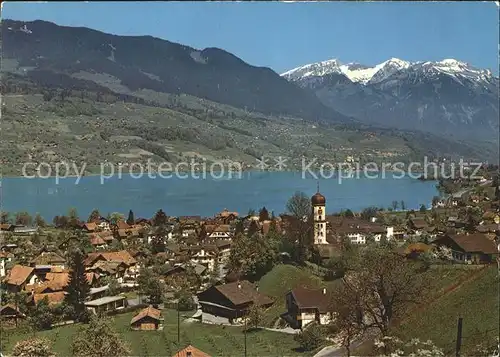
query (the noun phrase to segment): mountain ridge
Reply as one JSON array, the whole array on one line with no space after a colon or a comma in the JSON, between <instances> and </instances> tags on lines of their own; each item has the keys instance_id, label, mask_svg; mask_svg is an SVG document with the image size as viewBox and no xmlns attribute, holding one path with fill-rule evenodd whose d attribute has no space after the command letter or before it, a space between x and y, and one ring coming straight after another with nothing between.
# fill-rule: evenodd
<instances>
[{"instance_id":1,"label":"mountain ridge","mask_svg":"<svg viewBox=\"0 0 500 357\"><path fill-rule=\"evenodd\" d=\"M323 103L346 115L351 115L363 122L384 125L401 129L419 130L447 136L451 135L460 138L486 139L498 142L498 88L499 78L488 69L480 69L452 58L434 62L427 61L409 62L394 57L375 66L371 67L356 63L343 64L337 59L329 60L306 65L282 73L283 77L301 87L313 91Z\"/></svg>"},{"instance_id":2,"label":"mountain ridge","mask_svg":"<svg viewBox=\"0 0 500 357\"><path fill-rule=\"evenodd\" d=\"M114 77L123 85L132 89L144 88L167 93L184 93L238 107L278 115L289 115L315 121L349 122L354 119L337 112L321 103L315 95L292 84L269 68L253 66L223 49L209 47L202 50L150 36L122 36L110 34L84 27L63 27L53 23L39 20L30 22L2 20L3 58L17 60L18 68L25 69L28 76L31 70L47 70L72 76L81 72L93 72L107 74Z\"/></svg>"}]
</instances>

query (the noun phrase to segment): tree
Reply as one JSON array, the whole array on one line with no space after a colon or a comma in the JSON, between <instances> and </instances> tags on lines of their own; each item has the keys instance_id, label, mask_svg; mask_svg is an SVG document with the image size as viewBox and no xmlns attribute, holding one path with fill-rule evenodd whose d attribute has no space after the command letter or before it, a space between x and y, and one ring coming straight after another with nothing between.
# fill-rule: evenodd
<instances>
[{"instance_id":1,"label":"tree","mask_svg":"<svg viewBox=\"0 0 500 357\"><path fill-rule=\"evenodd\" d=\"M399 206L399 202L395 200L393 200L391 204L391 206L393 210L397 210L398 206Z\"/></svg>"},{"instance_id":2,"label":"tree","mask_svg":"<svg viewBox=\"0 0 500 357\"><path fill-rule=\"evenodd\" d=\"M55 353L51 349L51 342L45 338L35 337L30 339L24 340L17 342L12 351L12 356L17 357L55 357Z\"/></svg>"},{"instance_id":3,"label":"tree","mask_svg":"<svg viewBox=\"0 0 500 357\"><path fill-rule=\"evenodd\" d=\"M424 289L419 272L421 267L421 262L409 261L392 250L381 246L374 246L361 252L361 258L353 268L353 272L343 278L345 293L349 295L349 299L355 306L351 308L360 310L366 317L363 321L364 329L375 328L384 336L388 335L389 329L394 319L404 317L409 310L409 306L417 301L422 294Z\"/></svg>"},{"instance_id":4,"label":"tree","mask_svg":"<svg viewBox=\"0 0 500 357\"><path fill-rule=\"evenodd\" d=\"M270 219L268 210L264 207L259 211L259 220L260 222L269 220Z\"/></svg>"},{"instance_id":5,"label":"tree","mask_svg":"<svg viewBox=\"0 0 500 357\"><path fill-rule=\"evenodd\" d=\"M369 206L371 207L364 208L361 213L361 218L365 220L371 220L371 218L376 216L378 212L379 211L377 207L373 206Z\"/></svg>"},{"instance_id":6,"label":"tree","mask_svg":"<svg viewBox=\"0 0 500 357\"><path fill-rule=\"evenodd\" d=\"M9 213L7 212L3 211L1 212L0 213L0 224L8 224L10 221Z\"/></svg>"},{"instance_id":7,"label":"tree","mask_svg":"<svg viewBox=\"0 0 500 357\"><path fill-rule=\"evenodd\" d=\"M22 211L24 212L20 212L16 213L15 222L16 225L20 225L27 226L31 225L32 221L32 217L30 216L28 212Z\"/></svg>"},{"instance_id":8,"label":"tree","mask_svg":"<svg viewBox=\"0 0 500 357\"><path fill-rule=\"evenodd\" d=\"M259 278L272 269L272 268L278 259L278 241L258 234L251 236L240 234L234 238L227 267L231 271L239 272L247 277L251 279Z\"/></svg>"},{"instance_id":9,"label":"tree","mask_svg":"<svg viewBox=\"0 0 500 357\"><path fill-rule=\"evenodd\" d=\"M263 309L261 308L257 305L253 304L250 308L250 309L247 316L248 318L248 325L256 329L258 328L260 323L261 323L263 316Z\"/></svg>"},{"instance_id":10,"label":"tree","mask_svg":"<svg viewBox=\"0 0 500 357\"><path fill-rule=\"evenodd\" d=\"M82 327L79 332L74 336L71 348L74 357L111 357L126 356L130 355L130 349L127 345L112 328L107 321L95 317L91 317L89 325Z\"/></svg>"},{"instance_id":11,"label":"tree","mask_svg":"<svg viewBox=\"0 0 500 357\"><path fill-rule=\"evenodd\" d=\"M131 226L135 224L134 214L132 210L129 210L128 218L127 219L126 223Z\"/></svg>"},{"instance_id":12,"label":"tree","mask_svg":"<svg viewBox=\"0 0 500 357\"><path fill-rule=\"evenodd\" d=\"M49 306L48 298L46 297L37 303L35 308L30 315L29 319L31 324L35 330L43 330L50 329L54 320L54 316Z\"/></svg>"},{"instance_id":13,"label":"tree","mask_svg":"<svg viewBox=\"0 0 500 357\"><path fill-rule=\"evenodd\" d=\"M297 191L288 201L286 205L286 209L288 213L295 217L302 219L307 219L311 212L311 206L309 198L302 192Z\"/></svg>"},{"instance_id":14,"label":"tree","mask_svg":"<svg viewBox=\"0 0 500 357\"><path fill-rule=\"evenodd\" d=\"M57 228L67 228L68 226L68 217L64 216L58 216L58 215L54 217L53 222L54 226Z\"/></svg>"},{"instance_id":15,"label":"tree","mask_svg":"<svg viewBox=\"0 0 500 357\"><path fill-rule=\"evenodd\" d=\"M38 213L36 213L34 220L36 226L41 228L46 227L46 223L42 216Z\"/></svg>"},{"instance_id":16,"label":"tree","mask_svg":"<svg viewBox=\"0 0 500 357\"><path fill-rule=\"evenodd\" d=\"M349 357L351 354L351 344L357 336L358 337L364 333L363 319L363 313L359 301L356 300L358 297L343 285L332 296L331 306L333 307L335 315L335 319L332 326L337 331L336 335L340 337L342 346L346 349L347 355Z\"/></svg>"},{"instance_id":17,"label":"tree","mask_svg":"<svg viewBox=\"0 0 500 357\"><path fill-rule=\"evenodd\" d=\"M427 210L426 206L423 204L421 204L419 210L421 213L425 213Z\"/></svg>"},{"instance_id":18,"label":"tree","mask_svg":"<svg viewBox=\"0 0 500 357\"><path fill-rule=\"evenodd\" d=\"M322 330L317 324L313 322L302 331L294 336L294 340L299 343L302 350L307 351L311 351L317 348L321 345L324 340Z\"/></svg>"},{"instance_id":19,"label":"tree","mask_svg":"<svg viewBox=\"0 0 500 357\"><path fill-rule=\"evenodd\" d=\"M68 293L65 298L66 302L73 307L75 314L74 319L78 321L86 321L88 318L88 313L84 304L87 296L90 292L90 288L85 274L84 255L80 249L73 249L68 253L69 279L67 290Z\"/></svg>"},{"instance_id":20,"label":"tree","mask_svg":"<svg viewBox=\"0 0 500 357\"><path fill-rule=\"evenodd\" d=\"M346 210L343 212L342 211L342 215L345 217L349 217L350 218L354 217L354 212L353 214L352 210L348 209Z\"/></svg>"},{"instance_id":21,"label":"tree","mask_svg":"<svg viewBox=\"0 0 500 357\"><path fill-rule=\"evenodd\" d=\"M108 276L106 280L106 285L108 285L107 295L110 296L115 296L119 294L121 289L120 283L119 283L117 279L111 276Z\"/></svg>"},{"instance_id":22,"label":"tree","mask_svg":"<svg viewBox=\"0 0 500 357\"><path fill-rule=\"evenodd\" d=\"M96 209L94 209L89 216L87 222L90 223L95 222L100 220L101 216L98 210Z\"/></svg>"},{"instance_id":23,"label":"tree","mask_svg":"<svg viewBox=\"0 0 500 357\"><path fill-rule=\"evenodd\" d=\"M146 296L150 304L159 304L163 302L164 287L157 277L153 273L150 269L142 268L137 279L139 293Z\"/></svg>"},{"instance_id":24,"label":"tree","mask_svg":"<svg viewBox=\"0 0 500 357\"><path fill-rule=\"evenodd\" d=\"M260 229L259 224L256 220L251 220L250 225L249 224L247 235L250 237L258 233Z\"/></svg>"},{"instance_id":25,"label":"tree","mask_svg":"<svg viewBox=\"0 0 500 357\"><path fill-rule=\"evenodd\" d=\"M70 208L68 214L68 226L71 228L77 228L79 223L79 219L78 214L76 208Z\"/></svg>"},{"instance_id":26,"label":"tree","mask_svg":"<svg viewBox=\"0 0 500 357\"><path fill-rule=\"evenodd\" d=\"M167 217L163 210L161 209L159 209L156 213L153 218L153 226L161 226L166 224L167 222Z\"/></svg>"},{"instance_id":27,"label":"tree","mask_svg":"<svg viewBox=\"0 0 500 357\"><path fill-rule=\"evenodd\" d=\"M123 221L124 217L123 214L122 214L118 212L114 212L110 214L110 219L109 219L111 224L116 226L119 223L117 222Z\"/></svg>"},{"instance_id":28,"label":"tree","mask_svg":"<svg viewBox=\"0 0 500 357\"><path fill-rule=\"evenodd\" d=\"M292 216L292 218L289 223L288 231L290 241L295 242L295 248L292 255L294 260L300 264L304 264L310 254L310 250L313 244L312 237L312 225L310 221L311 209L310 201L303 192L296 192L288 201L286 205L287 212Z\"/></svg>"}]
</instances>

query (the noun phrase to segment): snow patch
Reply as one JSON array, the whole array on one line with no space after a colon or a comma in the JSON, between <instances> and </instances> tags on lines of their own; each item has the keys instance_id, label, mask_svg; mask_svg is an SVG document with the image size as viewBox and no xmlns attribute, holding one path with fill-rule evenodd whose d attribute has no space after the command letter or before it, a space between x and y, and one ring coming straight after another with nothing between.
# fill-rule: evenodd
<instances>
[{"instance_id":1,"label":"snow patch","mask_svg":"<svg viewBox=\"0 0 500 357\"><path fill-rule=\"evenodd\" d=\"M26 24L25 24L20 28L20 32L21 31L27 34L32 34L32 31L27 28Z\"/></svg>"},{"instance_id":2,"label":"snow patch","mask_svg":"<svg viewBox=\"0 0 500 357\"><path fill-rule=\"evenodd\" d=\"M195 62L203 64L206 64L207 62L206 58L202 57L200 51L192 51L190 54L190 56Z\"/></svg>"}]
</instances>

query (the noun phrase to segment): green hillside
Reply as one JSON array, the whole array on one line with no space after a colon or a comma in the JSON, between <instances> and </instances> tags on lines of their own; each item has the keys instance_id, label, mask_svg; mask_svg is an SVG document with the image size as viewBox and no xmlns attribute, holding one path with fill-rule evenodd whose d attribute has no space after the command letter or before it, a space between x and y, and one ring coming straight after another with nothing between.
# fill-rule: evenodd
<instances>
[{"instance_id":1,"label":"green hillside","mask_svg":"<svg viewBox=\"0 0 500 357\"><path fill-rule=\"evenodd\" d=\"M464 353L474 354L476 345L483 343L494 344L496 339L499 335L499 297L498 274L496 267L491 266L485 269L469 280L467 280L451 291L446 292L434 301L414 313L397 328L396 333L407 340L415 337L424 340L430 339L448 354L454 351L456 342L457 322L459 316L463 317L463 338L462 349ZM445 285L450 286L451 281L447 280Z\"/></svg>"}]
</instances>

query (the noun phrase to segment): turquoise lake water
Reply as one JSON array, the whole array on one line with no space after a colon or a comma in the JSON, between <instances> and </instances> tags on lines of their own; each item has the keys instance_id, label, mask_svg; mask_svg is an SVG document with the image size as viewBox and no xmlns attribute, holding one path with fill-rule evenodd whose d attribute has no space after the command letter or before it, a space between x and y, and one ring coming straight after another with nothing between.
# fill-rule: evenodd
<instances>
[{"instance_id":1,"label":"turquoise lake water","mask_svg":"<svg viewBox=\"0 0 500 357\"><path fill-rule=\"evenodd\" d=\"M287 200L297 191L303 191L309 196L315 194L318 180L312 177L303 179L300 172L244 172L240 178L206 179L157 178L153 179L146 177L135 179L127 175L120 178L114 177L107 180L102 184L99 176L83 177L76 186L74 178L62 179L57 185L54 178L41 179L11 178L4 178L2 184L2 209L9 212L26 211L32 214L39 213L50 222L55 215L67 214L69 207L75 207L81 218L86 218L94 208L98 208L102 215L113 212L120 212L127 214L129 209L133 210L136 217L150 217L161 207L169 216L190 215L212 216L225 208L245 214L251 208L257 210L263 206L277 214L284 212ZM390 206L393 200L404 201L407 208L418 209L422 203L429 206L433 196L437 194L435 182L415 180L407 177L398 179L390 177L373 179L365 178L356 178L344 179L341 183L336 179L319 179L320 190L327 200L327 213L337 212L343 209L360 210L371 205L385 207Z\"/></svg>"}]
</instances>

